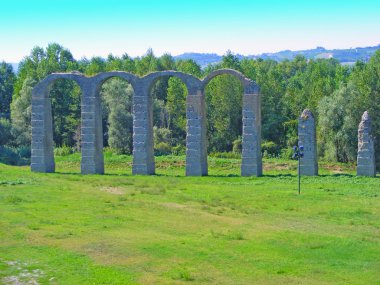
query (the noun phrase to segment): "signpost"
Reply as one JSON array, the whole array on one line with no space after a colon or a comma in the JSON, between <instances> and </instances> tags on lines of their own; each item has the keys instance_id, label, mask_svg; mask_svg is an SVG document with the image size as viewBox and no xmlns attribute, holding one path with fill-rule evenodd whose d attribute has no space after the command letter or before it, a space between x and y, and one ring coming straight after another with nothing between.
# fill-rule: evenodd
<instances>
[{"instance_id":1,"label":"signpost","mask_svg":"<svg viewBox=\"0 0 380 285\"><path fill-rule=\"evenodd\" d=\"M300 146L293 146L293 152L292 159L297 160L298 160L298 194L300 194L301 188L300 180L301 176L300 169L300 159L303 158L303 152L304 148L301 144Z\"/></svg>"}]
</instances>

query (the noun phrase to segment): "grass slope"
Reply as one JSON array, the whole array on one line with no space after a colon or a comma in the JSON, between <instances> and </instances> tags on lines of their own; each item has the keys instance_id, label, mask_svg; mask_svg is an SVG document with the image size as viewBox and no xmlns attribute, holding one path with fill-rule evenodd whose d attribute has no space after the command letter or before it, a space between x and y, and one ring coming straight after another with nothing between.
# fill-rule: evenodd
<instances>
[{"instance_id":1,"label":"grass slope","mask_svg":"<svg viewBox=\"0 0 380 285\"><path fill-rule=\"evenodd\" d=\"M0 165L0 284L26 284L33 281L42 284L299 284L380 284L380 179L353 176L354 168L343 165L324 165L320 177L302 177L302 195L297 195L296 165L293 161L265 160L265 176L258 178L239 177L239 159L210 158L210 177L184 177L184 157L157 157L157 176L131 176L131 157L119 156L106 153L106 175L79 175L79 154L57 158L57 173L49 174L31 173L28 167L15 167ZM348 174L333 174L342 171Z\"/></svg>"}]
</instances>

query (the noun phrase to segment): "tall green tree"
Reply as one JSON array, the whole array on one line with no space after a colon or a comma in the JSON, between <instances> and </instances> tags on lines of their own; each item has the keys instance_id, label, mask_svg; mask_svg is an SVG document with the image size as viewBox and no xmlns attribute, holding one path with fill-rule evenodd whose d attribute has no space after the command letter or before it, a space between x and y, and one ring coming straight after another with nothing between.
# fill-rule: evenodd
<instances>
[{"instance_id":1,"label":"tall green tree","mask_svg":"<svg viewBox=\"0 0 380 285\"><path fill-rule=\"evenodd\" d=\"M13 144L25 146L29 146L31 142L31 104L32 90L36 83L34 79L30 77L27 77L23 84L22 88L19 93L19 96L12 102L11 109L11 117L13 136L15 138Z\"/></svg>"},{"instance_id":2,"label":"tall green tree","mask_svg":"<svg viewBox=\"0 0 380 285\"><path fill-rule=\"evenodd\" d=\"M104 127L105 145L108 145L118 153L128 154L132 153L133 118L132 113L132 100L134 91L131 85L122 79L112 78L103 84L101 94L103 101L103 117L105 122Z\"/></svg>"},{"instance_id":3,"label":"tall green tree","mask_svg":"<svg viewBox=\"0 0 380 285\"><path fill-rule=\"evenodd\" d=\"M15 102L20 97L25 96L25 88L33 88L35 84L44 78L49 74L56 72L67 72L76 70L80 67L74 59L70 51L58 44L53 43L48 45L46 49L39 47L33 48L30 54L20 64L19 71L15 85L13 99ZM54 141L57 146L68 145L73 146L78 143L78 136L74 134L78 133L80 121L80 92L79 88L74 82L67 80L58 80L51 86L50 96L52 100L52 108L54 132ZM23 111L18 108L14 108L15 113L13 117L18 118L24 116L16 113ZM20 143L23 142L28 144L26 139L19 139ZM24 98L21 102L26 102ZM29 99L28 104L32 104Z\"/></svg>"},{"instance_id":4,"label":"tall green tree","mask_svg":"<svg viewBox=\"0 0 380 285\"><path fill-rule=\"evenodd\" d=\"M343 85L330 96L323 97L319 102L318 113L323 115L319 117L318 121L319 131L318 141L319 149L319 155L324 157L328 160L332 161L347 162L356 160L357 146L357 130L361 115L360 109L356 102L360 96L359 92L354 84L350 83L347 86Z\"/></svg>"},{"instance_id":5,"label":"tall green tree","mask_svg":"<svg viewBox=\"0 0 380 285\"><path fill-rule=\"evenodd\" d=\"M206 101L207 105L207 118L209 150L215 152L228 151L232 150L233 141L237 139L242 134L242 100L243 88L241 82L237 79L229 75L221 75L210 81L205 90Z\"/></svg>"},{"instance_id":6,"label":"tall green tree","mask_svg":"<svg viewBox=\"0 0 380 285\"><path fill-rule=\"evenodd\" d=\"M13 71L13 69L11 65L1 61L0 66L0 118L3 117L9 119L10 117L10 106L12 99L14 84L16 77Z\"/></svg>"},{"instance_id":7,"label":"tall green tree","mask_svg":"<svg viewBox=\"0 0 380 285\"><path fill-rule=\"evenodd\" d=\"M167 100L168 122L168 127L172 132L173 136L177 139L178 143L184 143L186 136L186 105L187 89L184 83L178 78L173 77L169 79L167 93Z\"/></svg>"}]
</instances>

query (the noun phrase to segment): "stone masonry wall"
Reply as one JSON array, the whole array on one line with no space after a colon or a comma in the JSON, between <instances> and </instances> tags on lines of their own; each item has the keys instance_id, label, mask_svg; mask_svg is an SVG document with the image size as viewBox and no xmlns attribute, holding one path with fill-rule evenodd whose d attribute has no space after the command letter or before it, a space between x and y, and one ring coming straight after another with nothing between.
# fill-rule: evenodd
<instances>
[{"instance_id":1,"label":"stone masonry wall","mask_svg":"<svg viewBox=\"0 0 380 285\"><path fill-rule=\"evenodd\" d=\"M362 118L358 128L358 142L357 165L357 176L376 176L375 154L374 143L374 139L372 135L372 129L371 119L367 111L365 111L362 116Z\"/></svg>"},{"instance_id":2,"label":"stone masonry wall","mask_svg":"<svg viewBox=\"0 0 380 285\"><path fill-rule=\"evenodd\" d=\"M318 161L317 154L316 133L315 120L313 115L311 111L306 108L302 113L299 119L298 126L298 145L304 147L304 156L300 160L300 174L310 176L318 175Z\"/></svg>"}]
</instances>

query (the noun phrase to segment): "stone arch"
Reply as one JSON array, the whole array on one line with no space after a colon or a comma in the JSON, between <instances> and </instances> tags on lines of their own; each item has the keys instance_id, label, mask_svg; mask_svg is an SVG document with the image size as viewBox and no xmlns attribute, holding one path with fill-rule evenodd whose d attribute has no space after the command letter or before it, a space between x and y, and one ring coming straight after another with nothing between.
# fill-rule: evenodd
<instances>
[{"instance_id":1,"label":"stone arch","mask_svg":"<svg viewBox=\"0 0 380 285\"><path fill-rule=\"evenodd\" d=\"M189 74L176 71L161 71L151 73L141 78L141 84L143 89L141 94L145 94L145 100L148 102L146 110L147 114L149 114L149 121L145 124L148 129L147 133L150 134L149 138L149 161L151 165L151 169L154 169L153 131L153 113L150 92L153 85L157 80L163 77L175 77L180 79L186 86L188 93L186 101L186 116L187 120L186 137L186 175L191 176L198 176L207 175L206 129L205 122L205 109L204 98L202 90L202 82L197 78Z\"/></svg>"},{"instance_id":2,"label":"stone arch","mask_svg":"<svg viewBox=\"0 0 380 285\"><path fill-rule=\"evenodd\" d=\"M84 145L89 149L85 154L86 156L82 155L82 159L83 161L87 159L94 162L95 166L93 168L92 163L88 164L82 163L82 173L104 173L103 135L102 115L100 91L103 84L108 80L112 78L120 78L131 84L135 95L136 93L136 88L138 88L139 78L131 73L120 71L113 71L111 72L103 72L96 75L94 77L88 78L88 86L89 92L87 92L83 99L84 105L87 106L87 111L83 113L83 117L87 120L82 121L86 126L83 128L82 137L88 144Z\"/></svg>"},{"instance_id":3,"label":"stone arch","mask_svg":"<svg viewBox=\"0 0 380 285\"><path fill-rule=\"evenodd\" d=\"M261 175L262 171L260 146L261 134L260 97L258 85L239 72L231 69L221 69L213 72L202 80L188 74L176 71L161 71L151 73L141 78L129 73L116 71L101 73L93 77L86 77L79 73L60 73L50 74L33 88L32 99L32 160L31 167L32 171L51 172L55 171L53 148L51 102L49 96L49 88L56 79L72 79L80 86L82 92L81 105L81 149L82 153L81 172L85 174L90 173L104 174L103 143L102 131L99 127L102 123L99 91L103 82L112 77L117 77L127 80L134 88L133 109L133 174L154 174L155 170L153 146L152 103L149 91L154 82L162 77L171 76L180 78L185 84L188 90L188 94L186 106L187 128L186 143L186 175L198 176L207 174L207 159L206 118L204 88L212 78L222 74L228 74L237 77L242 83L244 88L243 105L243 138L242 175Z\"/></svg>"},{"instance_id":4,"label":"stone arch","mask_svg":"<svg viewBox=\"0 0 380 285\"><path fill-rule=\"evenodd\" d=\"M244 92L243 97L242 120L242 153L241 176L261 176L262 174L261 139L261 108L260 91L258 85L253 81L247 78L241 73L232 69L219 69L211 73L202 80L202 93L209 82L214 78L221 75L230 75L238 79L242 84Z\"/></svg>"},{"instance_id":5,"label":"stone arch","mask_svg":"<svg viewBox=\"0 0 380 285\"><path fill-rule=\"evenodd\" d=\"M247 78L240 72L233 69L219 69L212 72L202 80L202 88L204 89L211 80L216 77L223 74L230 75L240 80L243 86L244 90L251 87L252 84L254 84L254 81L250 80L252 79Z\"/></svg>"},{"instance_id":6,"label":"stone arch","mask_svg":"<svg viewBox=\"0 0 380 285\"><path fill-rule=\"evenodd\" d=\"M126 81L132 85L132 86L134 90L137 86L139 79L138 77L133 74L127 72L119 71L112 71L110 72L103 72L98 74L91 78L91 83L95 85L97 89L100 89L104 82L113 77L120 78Z\"/></svg>"},{"instance_id":7,"label":"stone arch","mask_svg":"<svg viewBox=\"0 0 380 285\"><path fill-rule=\"evenodd\" d=\"M51 87L56 80L65 79L72 80L78 84L83 94L83 88L85 84L85 77L78 73L57 73L49 75L35 86L32 92L32 118L31 122L32 130L31 155L31 167L32 171L41 172L55 172L54 152L53 131L52 109L50 96L49 96Z\"/></svg>"},{"instance_id":8,"label":"stone arch","mask_svg":"<svg viewBox=\"0 0 380 285\"><path fill-rule=\"evenodd\" d=\"M159 71L157 72L153 72L141 78L142 82L143 80L145 85L149 88L149 91L155 82L159 79L163 77L176 77L180 79L186 86L190 95L195 95L198 90L200 90L202 81L192 75L177 71Z\"/></svg>"}]
</instances>

